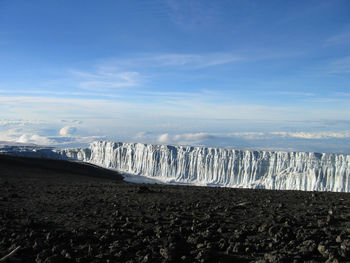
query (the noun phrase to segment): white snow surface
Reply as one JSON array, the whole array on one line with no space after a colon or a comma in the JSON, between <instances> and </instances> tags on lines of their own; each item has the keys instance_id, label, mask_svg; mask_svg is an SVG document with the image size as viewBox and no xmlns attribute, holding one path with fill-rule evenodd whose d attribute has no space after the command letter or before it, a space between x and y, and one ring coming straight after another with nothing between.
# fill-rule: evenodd
<instances>
[{"instance_id":1,"label":"white snow surface","mask_svg":"<svg viewBox=\"0 0 350 263\"><path fill-rule=\"evenodd\" d=\"M257 188L283 190L350 192L350 155L339 154L304 152L268 151L240 150L228 148L224 148L160 145L137 143L128 143L104 141L97 141L90 144L90 148L57 149L52 150L63 159L74 159L91 163L104 167L115 169L123 173L136 176L134 182L148 178L167 183L191 184L245 188Z\"/></svg>"}]
</instances>

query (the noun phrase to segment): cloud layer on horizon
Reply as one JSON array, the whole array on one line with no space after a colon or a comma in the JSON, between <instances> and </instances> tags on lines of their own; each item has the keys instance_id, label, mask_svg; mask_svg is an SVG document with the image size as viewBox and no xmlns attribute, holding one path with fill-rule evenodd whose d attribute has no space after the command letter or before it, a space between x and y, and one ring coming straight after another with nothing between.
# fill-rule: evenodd
<instances>
[{"instance_id":1,"label":"cloud layer on horizon","mask_svg":"<svg viewBox=\"0 0 350 263\"><path fill-rule=\"evenodd\" d=\"M24 120L0 120L0 141L14 142L28 144L33 144L45 146L70 147L74 147L87 144L94 140L105 139L105 136L93 136L88 134L80 133L76 126L82 124L82 121L72 120L51 121L39 120L34 120L30 121ZM63 126L68 124L70 126Z\"/></svg>"},{"instance_id":2,"label":"cloud layer on horizon","mask_svg":"<svg viewBox=\"0 0 350 263\"><path fill-rule=\"evenodd\" d=\"M0 120L0 141L4 141L24 143L60 147L73 147L82 146L86 147L91 142L97 140L104 140L136 142L177 145L197 145L217 147L228 147L248 149L282 150L291 151L308 151L350 153L350 130L338 131L321 131L317 132L297 131L294 132L290 131L245 131L221 133L217 132L169 132L153 131L136 133L135 131L123 136L117 132L113 135L105 133L98 136L90 135L84 131L84 125L80 129L76 126L83 125L78 121L62 121L55 123L39 120L33 121L11 120Z\"/></svg>"},{"instance_id":3,"label":"cloud layer on horizon","mask_svg":"<svg viewBox=\"0 0 350 263\"><path fill-rule=\"evenodd\" d=\"M134 138L134 141L159 144L204 146L221 147L228 147L248 149L282 150L291 151L312 151L329 152L350 153L350 131L338 132L279 132L244 132L222 133L188 133L180 134L158 133L146 132L137 134Z\"/></svg>"}]
</instances>

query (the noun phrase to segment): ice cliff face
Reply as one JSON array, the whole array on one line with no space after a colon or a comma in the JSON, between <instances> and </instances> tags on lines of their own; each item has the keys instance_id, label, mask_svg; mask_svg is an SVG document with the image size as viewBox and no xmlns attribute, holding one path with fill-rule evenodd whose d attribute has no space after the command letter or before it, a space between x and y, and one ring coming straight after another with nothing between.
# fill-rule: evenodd
<instances>
[{"instance_id":1,"label":"ice cliff face","mask_svg":"<svg viewBox=\"0 0 350 263\"><path fill-rule=\"evenodd\" d=\"M259 151L239 150L222 148L180 146L157 145L137 143L126 143L100 141L92 143L88 149L73 149L55 150L56 153L64 158L76 159L109 168L114 168L122 172L156 178L165 181L172 181L180 183L190 183L204 185L211 185L248 188L282 189L294 190L350 192L350 155L303 152Z\"/></svg>"}]
</instances>

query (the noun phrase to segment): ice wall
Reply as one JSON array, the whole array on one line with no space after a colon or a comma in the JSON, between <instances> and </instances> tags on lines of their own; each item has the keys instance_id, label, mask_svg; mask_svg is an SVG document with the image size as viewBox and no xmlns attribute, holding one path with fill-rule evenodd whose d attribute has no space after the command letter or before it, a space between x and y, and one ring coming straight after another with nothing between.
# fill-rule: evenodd
<instances>
[{"instance_id":1,"label":"ice wall","mask_svg":"<svg viewBox=\"0 0 350 263\"><path fill-rule=\"evenodd\" d=\"M283 189L294 190L350 192L350 155L306 152L262 151L238 150L225 148L159 145L136 143L128 143L99 141L92 143L88 149L74 149L54 150L64 158L76 159L109 168L114 168L122 172L150 177L172 182L248 188Z\"/></svg>"}]
</instances>

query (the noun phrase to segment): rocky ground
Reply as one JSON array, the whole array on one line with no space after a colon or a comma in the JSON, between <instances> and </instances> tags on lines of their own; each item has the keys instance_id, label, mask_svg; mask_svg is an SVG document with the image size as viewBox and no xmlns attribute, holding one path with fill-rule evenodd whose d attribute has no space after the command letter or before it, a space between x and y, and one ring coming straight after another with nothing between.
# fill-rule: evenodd
<instances>
[{"instance_id":1,"label":"rocky ground","mask_svg":"<svg viewBox=\"0 0 350 263\"><path fill-rule=\"evenodd\" d=\"M123 182L120 175L94 166L61 161L0 156L0 258L17 249L7 262L208 262L350 262L350 195L342 193L324 193L289 191L277 191L158 185L138 185Z\"/></svg>"}]
</instances>

